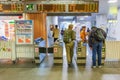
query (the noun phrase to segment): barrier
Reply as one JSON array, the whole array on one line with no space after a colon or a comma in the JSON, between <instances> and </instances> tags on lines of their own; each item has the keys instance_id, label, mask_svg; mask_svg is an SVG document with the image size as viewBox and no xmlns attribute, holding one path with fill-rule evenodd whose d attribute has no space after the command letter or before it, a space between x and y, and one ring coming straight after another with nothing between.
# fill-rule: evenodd
<instances>
[{"instance_id":1,"label":"barrier","mask_svg":"<svg viewBox=\"0 0 120 80\"><path fill-rule=\"evenodd\" d=\"M79 42L78 43L77 56L77 64L80 65L85 65L86 63L86 45L85 47L81 41Z\"/></svg>"},{"instance_id":2,"label":"barrier","mask_svg":"<svg viewBox=\"0 0 120 80\"><path fill-rule=\"evenodd\" d=\"M105 61L106 54L106 50L105 43L103 43L102 52L102 59L101 64L104 65Z\"/></svg>"},{"instance_id":3,"label":"barrier","mask_svg":"<svg viewBox=\"0 0 120 80\"><path fill-rule=\"evenodd\" d=\"M32 61L33 63L34 59L34 45L16 45L16 62L21 62L28 61Z\"/></svg>"},{"instance_id":4,"label":"barrier","mask_svg":"<svg viewBox=\"0 0 120 80\"><path fill-rule=\"evenodd\" d=\"M62 64L63 62L63 49L61 44L54 44L54 51L53 49L54 53L54 64Z\"/></svg>"},{"instance_id":5,"label":"barrier","mask_svg":"<svg viewBox=\"0 0 120 80\"><path fill-rule=\"evenodd\" d=\"M39 53L39 49L38 45L35 45L34 47L34 51L35 63L40 63Z\"/></svg>"},{"instance_id":6,"label":"barrier","mask_svg":"<svg viewBox=\"0 0 120 80\"><path fill-rule=\"evenodd\" d=\"M35 63L38 64L39 64L45 59L46 55L46 48L44 47L40 47L37 45L34 46L34 51Z\"/></svg>"},{"instance_id":7,"label":"barrier","mask_svg":"<svg viewBox=\"0 0 120 80\"><path fill-rule=\"evenodd\" d=\"M8 60L10 62L14 61L16 57L15 54L15 42L13 41L7 40L9 41L0 41L0 59L3 60Z\"/></svg>"}]
</instances>

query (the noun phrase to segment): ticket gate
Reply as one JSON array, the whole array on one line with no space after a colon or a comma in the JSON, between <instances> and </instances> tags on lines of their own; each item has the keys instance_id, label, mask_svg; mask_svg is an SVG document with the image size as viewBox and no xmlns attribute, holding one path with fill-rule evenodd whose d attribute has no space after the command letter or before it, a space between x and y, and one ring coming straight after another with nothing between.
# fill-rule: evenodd
<instances>
[{"instance_id":1,"label":"ticket gate","mask_svg":"<svg viewBox=\"0 0 120 80\"><path fill-rule=\"evenodd\" d=\"M62 65L63 61L63 50L62 43L58 43L60 44L54 44L53 49L54 60L54 64L58 64Z\"/></svg>"},{"instance_id":2,"label":"ticket gate","mask_svg":"<svg viewBox=\"0 0 120 80\"><path fill-rule=\"evenodd\" d=\"M81 41L78 42L77 57L77 64L80 65L85 65L86 63L86 45L85 47Z\"/></svg>"},{"instance_id":3,"label":"ticket gate","mask_svg":"<svg viewBox=\"0 0 120 80\"><path fill-rule=\"evenodd\" d=\"M102 62L101 60L103 66L105 62L105 56L106 58L105 54L106 56L106 50L105 43L103 43L102 52Z\"/></svg>"},{"instance_id":4,"label":"ticket gate","mask_svg":"<svg viewBox=\"0 0 120 80\"><path fill-rule=\"evenodd\" d=\"M46 55L46 48L44 47L40 47L37 45L35 45L34 48L34 56L35 60L34 60L36 64L39 64L45 59Z\"/></svg>"},{"instance_id":5,"label":"ticket gate","mask_svg":"<svg viewBox=\"0 0 120 80\"><path fill-rule=\"evenodd\" d=\"M34 48L34 53L35 63L40 63L39 54L39 49L38 45L35 45Z\"/></svg>"}]
</instances>

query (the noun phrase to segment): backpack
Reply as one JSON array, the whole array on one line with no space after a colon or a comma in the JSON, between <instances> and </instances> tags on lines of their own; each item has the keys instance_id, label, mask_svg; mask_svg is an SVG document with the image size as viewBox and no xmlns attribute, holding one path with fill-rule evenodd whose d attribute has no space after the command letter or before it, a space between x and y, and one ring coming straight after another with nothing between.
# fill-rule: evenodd
<instances>
[{"instance_id":1,"label":"backpack","mask_svg":"<svg viewBox=\"0 0 120 80\"><path fill-rule=\"evenodd\" d=\"M65 43L69 43L72 39L71 35L71 31L69 30L65 30L64 33L63 40Z\"/></svg>"},{"instance_id":2,"label":"backpack","mask_svg":"<svg viewBox=\"0 0 120 80\"><path fill-rule=\"evenodd\" d=\"M104 40L105 38L105 37L101 29L97 28L94 32L93 38L94 37L96 41L100 41L99 42Z\"/></svg>"}]
</instances>

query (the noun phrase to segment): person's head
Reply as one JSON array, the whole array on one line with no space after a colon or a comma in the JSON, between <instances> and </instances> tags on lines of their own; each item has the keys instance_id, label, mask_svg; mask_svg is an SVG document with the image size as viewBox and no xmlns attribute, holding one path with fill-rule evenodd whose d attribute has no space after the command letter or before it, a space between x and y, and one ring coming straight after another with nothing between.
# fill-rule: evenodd
<instances>
[{"instance_id":1,"label":"person's head","mask_svg":"<svg viewBox=\"0 0 120 80\"><path fill-rule=\"evenodd\" d=\"M86 30L86 26L82 26L82 30L86 31L84 30Z\"/></svg>"},{"instance_id":2,"label":"person's head","mask_svg":"<svg viewBox=\"0 0 120 80\"><path fill-rule=\"evenodd\" d=\"M50 30L53 30L54 29L54 25L52 23L50 26Z\"/></svg>"},{"instance_id":3,"label":"person's head","mask_svg":"<svg viewBox=\"0 0 120 80\"><path fill-rule=\"evenodd\" d=\"M96 30L98 28L96 26L92 26L91 30Z\"/></svg>"},{"instance_id":4,"label":"person's head","mask_svg":"<svg viewBox=\"0 0 120 80\"><path fill-rule=\"evenodd\" d=\"M73 24L69 24L68 29L72 30L73 28Z\"/></svg>"},{"instance_id":5,"label":"person's head","mask_svg":"<svg viewBox=\"0 0 120 80\"><path fill-rule=\"evenodd\" d=\"M58 27L58 25L55 25L56 30Z\"/></svg>"}]
</instances>

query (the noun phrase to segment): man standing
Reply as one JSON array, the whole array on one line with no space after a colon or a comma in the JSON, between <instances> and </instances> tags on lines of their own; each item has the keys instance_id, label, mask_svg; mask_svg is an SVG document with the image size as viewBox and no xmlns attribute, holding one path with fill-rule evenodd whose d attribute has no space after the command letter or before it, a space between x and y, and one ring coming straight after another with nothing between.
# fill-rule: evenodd
<instances>
[{"instance_id":1,"label":"man standing","mask_svg":"<svg viewBox=\"0 0 120 80\"><path fill-rule=\"evenodd\" d=\"M54 42L59 38L59 34L60 32L58 28L58 25L55 25L55 29L53 29L53 32Z\"/></svg>"},{"instance_id":2,"label":"man standing","mask_svg":"<svg viewBox=\"0 0 120 80\"><path fill-rule=\"evenodd\" d=\"M101 68L101 54L103 42L105 40L106 36L106 32L105 31L101 29L96 27L92 27L91 31L88 38L88 42L89 46L92 51L92 67L95 68L96 68L96 55L97 53L98 61L98 67Z\"/></svg>"},{"instance_id":3,"label":"man standing","mask_svg":"<svg viewBox=\"0 0 120 80\"><path fill-rule=\"evenodd\" d=\"M73 51L75 50L73 50L74 46L74 41L76 37L75 34L76 33L72 30L73 26L71 23L68 27L68 30L65 30L63 40L65 43L66 50L67 60L68 65L71 66L72 64Z\"/></svg>"}]
</instances>

